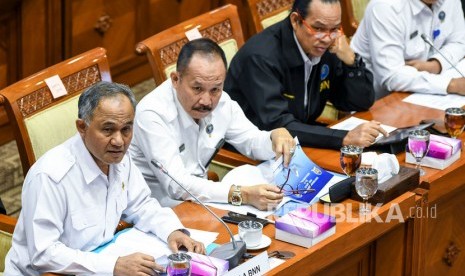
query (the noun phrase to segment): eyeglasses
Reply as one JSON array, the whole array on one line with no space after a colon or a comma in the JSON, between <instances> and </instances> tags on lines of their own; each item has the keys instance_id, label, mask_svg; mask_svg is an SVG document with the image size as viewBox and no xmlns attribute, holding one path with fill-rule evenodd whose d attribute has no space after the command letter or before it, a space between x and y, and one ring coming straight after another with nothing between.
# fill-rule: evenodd
<instances>
[{"instance_id":1,"label":"eyeglasses","mask_svg":"<svg viewBox=\"0 0 465 276\"><path fill-rule=\"evenodd\" d=\"M283 193L285 194L283 195L302 195L316 191L313 189L298 189L294 189L291 185L287 183L289 181L291 170L291 168L286 168L282 170L287 170L287 174L285 181L280 187L280 192Z\"/></svg>"},{"instance_id":2,"label":"eyeglasses","mask_svg":"<svg viewBox=\"0 0 465 276\"><path fill-rule=\"evenodd\" d=\"M316 30L305 21L301 15L300 12L297 12L297 14L300 19L311 35L318 39L323 39L327 36L331 39L333 40L343 34L342 26L337 29L335 30L324 31L320 30Z\"/></svg>"}]
</instances>

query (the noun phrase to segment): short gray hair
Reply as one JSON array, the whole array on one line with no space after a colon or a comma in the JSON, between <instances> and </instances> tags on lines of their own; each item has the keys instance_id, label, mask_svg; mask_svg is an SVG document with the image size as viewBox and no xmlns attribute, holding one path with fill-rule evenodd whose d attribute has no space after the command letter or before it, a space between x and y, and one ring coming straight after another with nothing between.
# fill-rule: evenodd
<instances>
[{"instance_id":1,"label":"short gray hair","mask_svg":"<svg viewBox=\"0 0 465 276\"><path fill-rule=\"evenodd\" d=\"M85 92L83 92L79 98L78 105L78 118L84 120L86 124L90 124L94 111L102 99L115 97L119 95L124 95L129 99L134 110L136 109L136 101L133 93L129 87L125 85L111 82L101 81L88 88Z\"/></svg>"}]
</instances>

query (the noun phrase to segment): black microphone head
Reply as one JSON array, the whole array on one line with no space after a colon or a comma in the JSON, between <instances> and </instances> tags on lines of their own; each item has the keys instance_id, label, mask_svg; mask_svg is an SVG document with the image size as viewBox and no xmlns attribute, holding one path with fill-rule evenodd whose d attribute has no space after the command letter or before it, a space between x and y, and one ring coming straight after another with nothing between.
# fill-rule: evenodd
<instances>
[{"instance_id":1,"label":"black microphone head","mask_svg":"<svg viewBox=\"0 0 465 276\"><path fill-rule=\"evenodd\" d=\"M169 173L167 171L159 161L155 160L151 160L151 162L154 166L160 170L165 174Z\"/></svg>"},{"instance_id":2,"label":"black microphone head","mask_svg":"<svg viewBox=\"0 0 465 276\"><path fill-rule=\"evenodd\" d=\"M428 44L434 47L433 44L429 38L426 34L421 34L421 38Z\"/></svg>"}]
</instances>

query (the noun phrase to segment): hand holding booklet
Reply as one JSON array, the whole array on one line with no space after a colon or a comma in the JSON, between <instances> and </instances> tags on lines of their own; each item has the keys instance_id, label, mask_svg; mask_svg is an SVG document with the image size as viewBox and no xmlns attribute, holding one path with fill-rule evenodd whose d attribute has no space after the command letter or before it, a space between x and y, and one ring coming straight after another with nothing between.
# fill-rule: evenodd
<instances>
[{"instance_id":1,"label":"hand holding booklet","mask_svg":"<svg viewBox=\"0 0 465 276\"><path fill-rule=\"evenodd\" d=\"M243 214L254 213L257 217L264 218L272 214L280 216L299 207L304 207L317 202L321 195L328 193L330 186L345 178L346 177L337 174L333 174L321 168L308 158L300 146L297 138L295 138L297 146L293 155L287 168L283 167L283 160L282 156L276 160L269 160L257 166L247 165L243 165L235 168L229 172L223 177L222 182L228 184L239 184L245 186L269 183L279 186L286 195L281 203L278 205L276 210L271 210L261 211L250 205L234 206L230 204L214 203L208 202L207 205Z\"/></svg>"},{"instance_id":2,"label":"hand holding booklet","mask_svg":"<svg viewBox=\"0 0 465 276\"><path fill-rule=\"evenodd\" d=\"M320 167L307 157L307 156L303 151L300 145L297 143L295 151L287 168L284 165L281 158L276 161L272 166L274 174L274 183L288 196L295 199L309 203L311 202L322 189L331 179L333 175Z\"/></svg>"}]
</instances>

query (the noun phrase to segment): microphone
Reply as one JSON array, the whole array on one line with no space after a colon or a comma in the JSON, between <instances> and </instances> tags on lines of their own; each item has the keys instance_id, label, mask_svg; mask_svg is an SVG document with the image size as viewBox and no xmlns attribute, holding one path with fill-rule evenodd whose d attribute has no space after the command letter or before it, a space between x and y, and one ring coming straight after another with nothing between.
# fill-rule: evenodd
<instances>
[{"instance_id":1,"label":"microphone","mask_svg":"<svg viewBox=\"0 0 465 276\"><path fill-rule=\"evenodd\" d=\"M244 241L240 240L236 241L230 229L223 220L220 219L217 215L195 196L179 182L175 179L171 175L163 166L160 162L155 160L151 160L151 163L157 168L170 178L193 198L220 222L221 222L228 232L231 238L231 242L221 245L214 249L209 255L221 259L229 261L229 269L236 267L246 251L246 245Z\"/></svg>"},{"instance_id":2,"label":"microphone","mask_svg":"<svg viewBox=\"0 0 465 276\"><path fill-rule=\"evenodd\" d=\"M441 51L434 46L432 41L424 34L421 34L421 38L436 51L453 67L451 68L454 68L464 79L465 77L455 66Z\"/></svg>"}]
</instances>

